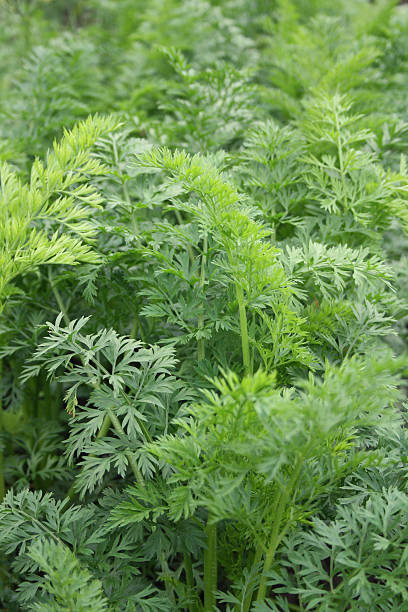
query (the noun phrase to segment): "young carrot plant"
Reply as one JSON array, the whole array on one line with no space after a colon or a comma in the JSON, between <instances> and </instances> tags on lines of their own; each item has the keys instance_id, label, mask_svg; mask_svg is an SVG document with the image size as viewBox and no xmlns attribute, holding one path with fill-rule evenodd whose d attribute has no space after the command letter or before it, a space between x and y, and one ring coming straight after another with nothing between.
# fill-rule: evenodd
<instances>
[{"instance_id":1,"label":"young carrot plant","mask_svg":"<svg viewBox=\"0 0 408 612\"><path fill-rule=\"evenodd\" d=\"M2 1L0 9L0 241L0 607L9 610L99 610L139 612L268 612L363 610L387 612L406 609L407 479L406 392L408 217L406 70L408 63L408 12L395 1L241 0L201 1L63 0Z\"/></svg>"}]
</instances>

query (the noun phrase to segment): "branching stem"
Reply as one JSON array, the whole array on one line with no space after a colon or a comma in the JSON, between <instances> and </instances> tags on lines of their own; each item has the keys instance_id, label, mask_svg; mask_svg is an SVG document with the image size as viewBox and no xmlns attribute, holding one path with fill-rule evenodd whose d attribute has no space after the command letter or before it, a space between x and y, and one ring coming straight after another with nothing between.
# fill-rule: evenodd
<instances>
[{"instance_id":1,"label":"branching stem","mask_svg":"<svg viewBox=\"0 0 408 612\"><path fill-rule=\"evenodd\" d=\"M216 597L215 593L217 588L217 523L210 523L210 517L208 517L207 523L205 531L207 538L207 547L204 554L204 612L213 612L216 602Z\"/></svg>"}]
</instances>

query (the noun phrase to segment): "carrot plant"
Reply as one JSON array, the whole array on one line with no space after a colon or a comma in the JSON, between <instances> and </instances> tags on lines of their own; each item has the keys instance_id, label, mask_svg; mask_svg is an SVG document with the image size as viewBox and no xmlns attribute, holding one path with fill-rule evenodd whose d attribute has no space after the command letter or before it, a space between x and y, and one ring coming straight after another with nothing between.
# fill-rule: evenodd
<instances>
[{"instance_id":1,"label":"carrot plant","mask_svg":"<svg viewBox=\"0 0 408 612\"><path fill-rule=\"evenodd\" d=\"M406 607L407 486L406 388L408 216L408 120L404 92L408 59L408 12L394 1L297 0L143 1L4 1L0 3L0 166L0 552L0 602L6 610L89 610L171 612L403 611Z\"/></svg>"}]
</instances>

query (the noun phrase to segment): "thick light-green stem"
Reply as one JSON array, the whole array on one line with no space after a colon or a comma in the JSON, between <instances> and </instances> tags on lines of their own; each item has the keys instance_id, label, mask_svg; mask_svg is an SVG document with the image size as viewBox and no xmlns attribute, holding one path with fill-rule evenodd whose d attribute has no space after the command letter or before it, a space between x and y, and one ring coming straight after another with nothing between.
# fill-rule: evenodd
<instances>
[{"instance_id":1,"label":"thick light-green stem","mask_svg":"<svg viewBox=\"0 0 408 612\"><path fill-rule=\"evenodd\" d=\"M250 355L249 340L248 332L246 311L245 300L243 290L241 286L238 282L235 282L235 288L239 311L241 337L242 353L243 363L245 370L245 375L252 375L252 367Z\"/></svg>"},{"instance_id":2,"label":"thick light-green stem","mask_svg":"<svg viewBox=\"0 0 408 612\"><path fill-rule=\"evenodd\" d=\"M207 547L204 554L204 612L213 612L216 602L216 597L215 593L217 588L217 523L210 523L210 518L209 516L205 530L207 541Z\"/></svg>"}]
</instances>

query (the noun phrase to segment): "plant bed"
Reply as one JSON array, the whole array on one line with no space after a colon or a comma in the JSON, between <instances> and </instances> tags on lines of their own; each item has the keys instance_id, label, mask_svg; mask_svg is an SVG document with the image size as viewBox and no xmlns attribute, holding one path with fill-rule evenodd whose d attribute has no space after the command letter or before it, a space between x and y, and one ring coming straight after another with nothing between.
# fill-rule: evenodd
<instances>
[{"instance_id":1,"label":"plant bed","mask_svg":"<svg viewBox=\"0 0 408 612\"><path fill-rule=\"evenodd\" d=\"M0 440L0 604L7 610L37 610L179 612L401 611L406 610L408 522L406 397L408 288L408 202L406 77L408 62L408 13L395 2L291 0L162 1L100 0L71 2L38 0L0 3L0 115Z\"/></svg>"}]
</instances>

